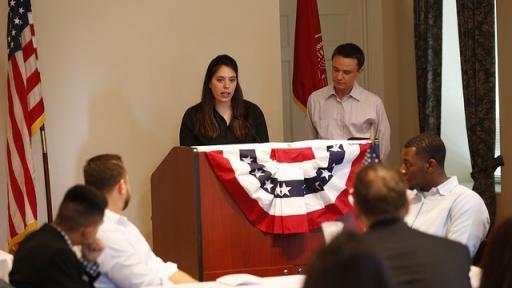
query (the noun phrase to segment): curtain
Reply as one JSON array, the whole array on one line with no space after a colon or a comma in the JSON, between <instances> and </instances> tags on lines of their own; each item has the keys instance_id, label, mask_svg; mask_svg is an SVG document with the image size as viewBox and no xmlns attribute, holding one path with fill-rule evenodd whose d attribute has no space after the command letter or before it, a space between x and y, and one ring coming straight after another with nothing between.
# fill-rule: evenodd
<instances>
[{"instance_id":1,"label":"curtain","mask_svg":"<svg viewBox=\"0 0 512 288\"><path fill-rule=\"evenodd\" d=\"M421 133L429 131L440 135L441 111L441 92L442 46L442 1L434 0L414 0L414 7L415 52L416 62L416 69L417 91L419 116L420 130Z\"/></svg>"},{"instance_id":2,"label":"curtain","mask_svg":"<svg viewBox=\"0 0 512 288\"><path fill-rule=\"evenodd\" d=\"M457 7L460 51L466 123L472 170L471 176L474 181L473 190L480 194L487 206L493 224L495 218L496 202L494 175L495 169L504 164L501 156L495 157L495 112L495 86L496 82L495 69L495 23L494 0L457 0Z\"/></svg>"}]
</instances>

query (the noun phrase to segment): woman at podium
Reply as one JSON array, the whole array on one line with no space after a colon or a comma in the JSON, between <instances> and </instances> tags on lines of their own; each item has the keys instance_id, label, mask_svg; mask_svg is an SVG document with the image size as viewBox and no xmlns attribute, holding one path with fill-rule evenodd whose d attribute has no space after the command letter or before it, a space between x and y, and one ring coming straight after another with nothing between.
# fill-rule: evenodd
<instances>
[{"instance_id":1,"label":"woman at podium","mask_svg":"<svg viewBox=\"0 0 512 288\"><path fill-rule=\"evenodd\" d=\"M194 146L269 142L267 127L264 116L260 108L255 104L244 99L238 76L238 67L236 61L228 55L219 55L212 60L208 66L204 79L202 93L201 102L187 109L183 116L180 131L180 146Z\"/></svg>"}]
</instances>

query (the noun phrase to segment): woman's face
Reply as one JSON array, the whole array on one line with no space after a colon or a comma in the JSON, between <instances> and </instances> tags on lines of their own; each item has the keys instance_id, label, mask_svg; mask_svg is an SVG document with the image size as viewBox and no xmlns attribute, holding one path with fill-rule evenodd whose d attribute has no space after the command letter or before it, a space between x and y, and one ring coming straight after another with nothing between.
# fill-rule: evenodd
<instances>
[{"instance_id":1,"label":"woman's face","mask_svg":"<svg viewBox=\"0 0 512 288\"><path fill-rule=\"evenodd\" d=\"M219 104L221 103L230 102L237 84L237 77L235 71L229 67L222 65L214 75L211 81L210 80L209 86L215 99L215 102Z\"/></svg>"}]
</instances>

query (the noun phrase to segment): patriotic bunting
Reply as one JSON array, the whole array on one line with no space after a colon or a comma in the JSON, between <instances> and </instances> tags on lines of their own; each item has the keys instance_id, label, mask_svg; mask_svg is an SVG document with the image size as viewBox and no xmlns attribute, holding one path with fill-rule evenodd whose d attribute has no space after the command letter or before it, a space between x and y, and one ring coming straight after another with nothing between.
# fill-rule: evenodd
<instances>
[{"instance_id":1,"label":"patriotic bunting","mask_svg":"<svg viewBox=\"0 0 512 288\"><path fill-rule=\"evenodd\" d=\"M363 164L371 159L371 141L337 141L315 140L287 144L281 143L218 146L210 147L197 147L201 150L207 151L207 157L217 177L251 223L264 232L280 234L297 233L304 233L319 226L324 221L336 220L352 209L349 199L352 182L356 172Z\"/></svg>"}]
</instances>

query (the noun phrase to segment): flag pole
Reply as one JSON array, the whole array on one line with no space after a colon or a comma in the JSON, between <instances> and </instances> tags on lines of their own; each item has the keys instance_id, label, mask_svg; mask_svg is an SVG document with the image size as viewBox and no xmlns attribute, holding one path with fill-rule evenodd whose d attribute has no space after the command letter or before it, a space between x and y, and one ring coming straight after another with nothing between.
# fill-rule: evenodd
<instances>
[{"instance_id":1,"label":"flag pole","mask_svg":"<svg viewBox=\"0 0 512 288\"><path fill-rule=\"evenodd\" d=\"M49 223L53 222L51 194L49 173L48 156L46 138L45 129L45 125L43 124L40 128L41 135L42 155L43 159L44 175L45 182L46 198L47 213L48 223Z\"/></svg>"}]
</instances>

